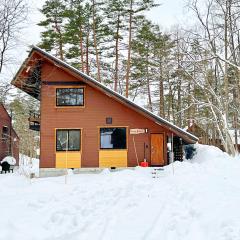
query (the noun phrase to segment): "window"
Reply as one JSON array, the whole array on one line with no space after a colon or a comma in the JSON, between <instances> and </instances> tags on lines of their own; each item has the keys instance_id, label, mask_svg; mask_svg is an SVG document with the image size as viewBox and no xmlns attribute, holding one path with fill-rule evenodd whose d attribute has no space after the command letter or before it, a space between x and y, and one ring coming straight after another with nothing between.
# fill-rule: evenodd
<instances>
[{"instance_id":1,"label":"window","mask_svg":"<svg viewBox=\"0 0 240 240\"><path fill-rule=\"evenodd\" d=\"M80 130L76 129L71 130L65 129L60 129L62 130L57 130L56 135L56 151L80 151Z\"/></svg>"},{"instance_id":2,"label":"window","mask_svg":"<svg viewBox=\"0 0 240 240\"><path fill-rule=\"evenodd\" d=\"M112 117L107 117L106 120L106 124L112 124Z\"/></svg>"},{"instance_id":3,"label":"window","mask_svg":"<svg viewBox=\"0 0 240 240\"><path fill-rule=\"evenodd\" d=\"M56 105L59 106L84 106L84 88L57 88L56 91Z\"/></svg>"},{"instance_id":4,"label":"window","mask_svg":"<svg viewBox=\"0 0 240 240\"><path fill-rule=\"evenodd\" d=\"M2 129L2 139L6 140L8 138L9 132L9 131L7 126L3 126Z\"/></svg>"},{"instance_id":5,"label":"window","mask_svg":"<svg viewBox=\"0 0 240 240\"><path fill-rule=\"evenodd\" d=\"M100 128L100 149L126 149L126 128Z\"/></svg>"}]
</instances>

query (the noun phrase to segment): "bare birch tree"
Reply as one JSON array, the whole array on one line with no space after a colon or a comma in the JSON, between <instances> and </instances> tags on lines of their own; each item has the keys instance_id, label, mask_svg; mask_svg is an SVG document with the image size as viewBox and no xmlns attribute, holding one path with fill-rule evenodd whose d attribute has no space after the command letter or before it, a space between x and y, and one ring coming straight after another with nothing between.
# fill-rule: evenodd
<instances>
[{"instance_id":1,"label":"bare birch tree","mask_svg":"<svg viewBox=\"0 0 240 240\"><path fill-rule=\"evenodd\" d=\"M0 0L0 73L1 73L4 65L9 61L8 54L8 53L13 47L16 43L16 34L18 33L23 22L26 18L27 14L27 6L25 2L25 0Z\"/></svg>"},{"instance_id":2,"label":"bare birch tree","mask_svg":"<svg viewBox=\"0 0 240 240\"><path fill-rule=\"evenodd\" d=\"M204 98L200 101L196 99L195 103L201 107L208 108L214 121L215 127L221 140L225 150L230 154L235 155L236 151L234 148L234 140L230 135L229 130L233 128L233 123L230 116L234 115L236 120L236 113L237 109L233 107L233 99L237 100L236 94L234 94L232 82L239 83L239 75L231 76L230 73L230 69L233 68L235 72L239 72L240 66L235 54L240 49L236 49L235 43L237 40L238 32L234 33L233 29L239 29L239 26L236 26L239 15L239 2L232 0L208 0L204 2L206 7L204 10L203 5L199 0L193 0L195 1L190 1L189 6L196 15L201 31L199 32L192 32L192 37L196 38L200 44L201 51L199 52L198 56L194 56L192 51L188 51L189 62L192 62L198 69L198 75L194 77L189 73L195 83L202 91ZM214 78L215 84L209 82L208 75L212 65L215 71L214 74Z\"/></svg>"}]
</instances>

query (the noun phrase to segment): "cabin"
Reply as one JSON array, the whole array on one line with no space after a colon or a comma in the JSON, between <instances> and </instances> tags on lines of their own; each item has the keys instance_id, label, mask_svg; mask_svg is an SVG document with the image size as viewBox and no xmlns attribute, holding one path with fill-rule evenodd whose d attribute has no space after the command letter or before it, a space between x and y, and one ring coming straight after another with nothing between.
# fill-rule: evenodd
<instances>
[{"instance_id":1,"label":"cabin","mask_svg":"<svg viewBox=\"0 0 240 240\"><path fill-rule=\"evenodd\" d=\"M30 128L40 132L40 168L52 168L56 169L71 168L88 168L133 167L137 166L143 161L148 162L150 166L162 166L167 164L173 160L182 160L183 156L183 145L196 143L198 138L158 116L141 107L82 72L48 53L37 47L32 47L29 55L20 68L12 82L13 85L40 101L40 113L29 116Z\"/></svg>"},{"instance_id":2,"label":"cabin","mask_svg":"<svg viewBox=\"0 0 240 240\"><path fill-rule=\"evenodd\" d=\"M16 165L18 165L19 161L19 138L12 126L12 121L11 116L10 116L2 103L0 103L0 161L7 156L13 156L16 160Z\"/></svg>"},{"instance_id":3,"label":"cabin","mask_svg":"<svg viewBox=\"0 0 240 240\"><path fill-rule=\"evenodd\" d=\"M209 144L209 138L210 140L209 134L207 134L205 130L198 125L194 120L190 120L188 124L188 126L186 130L188 132L192 134L193 134L199 138L198 143L203 144Z\"/></svg>"},{"instance_id":4,"label":"cabin","mask_svg":"<svg viewBox=\"0 0 240 240\"><path fill-rule=\"evenodd\" d=\"M215 131L213 135L213 131L215 130L210 129L207 131L205 130L200 126L194 120L190 120L187 128L186 131L198 137L198 143L202 144L215 146L217 147L223 151L225 151L224 148L224 147L220 138L216 136L216 132ZM234 133L232 132L231 132L229 133Z\"/></svg>"}]
</instances>

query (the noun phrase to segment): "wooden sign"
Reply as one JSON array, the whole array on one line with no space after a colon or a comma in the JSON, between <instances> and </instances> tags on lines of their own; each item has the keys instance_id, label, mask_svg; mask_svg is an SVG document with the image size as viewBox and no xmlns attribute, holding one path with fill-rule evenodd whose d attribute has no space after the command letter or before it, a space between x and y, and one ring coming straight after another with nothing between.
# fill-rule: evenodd
<instances>
[{"instance_id":1,"label":"wooden sign","mask_svg":"<svg viewBox=\"0 0 240 240\"><path fill-rule=\"evenodd\" d=\"M146 133L146 129L130 129L130 134L142 134Z\"/></svg>"}]
</instances>

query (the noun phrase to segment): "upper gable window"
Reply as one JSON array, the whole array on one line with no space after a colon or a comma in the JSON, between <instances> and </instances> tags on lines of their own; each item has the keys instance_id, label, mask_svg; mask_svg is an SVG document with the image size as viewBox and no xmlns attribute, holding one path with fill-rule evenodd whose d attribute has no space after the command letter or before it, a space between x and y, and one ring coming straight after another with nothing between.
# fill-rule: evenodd
<instances>
[{"instance_id":1,"label":"upper gable window","mask_svg":"<svg viewBox=\"0 0 240 240\"><path fill-rule=\"evenodd\" d=\"M59 106L84 106L84 88L57 88L56 91L56 105Z\"/></svg>"},{"instance_id":2,"label":"upper gable window","mask_svg":"<svg viewBox=\"0 0 240 240\"><path fill-rule=\"evenodd\" d=\"M2 129L2 137L5 141L7 139L9 134L9 130L7 126L3 126Z\"/></svg>"}]
</instances>

